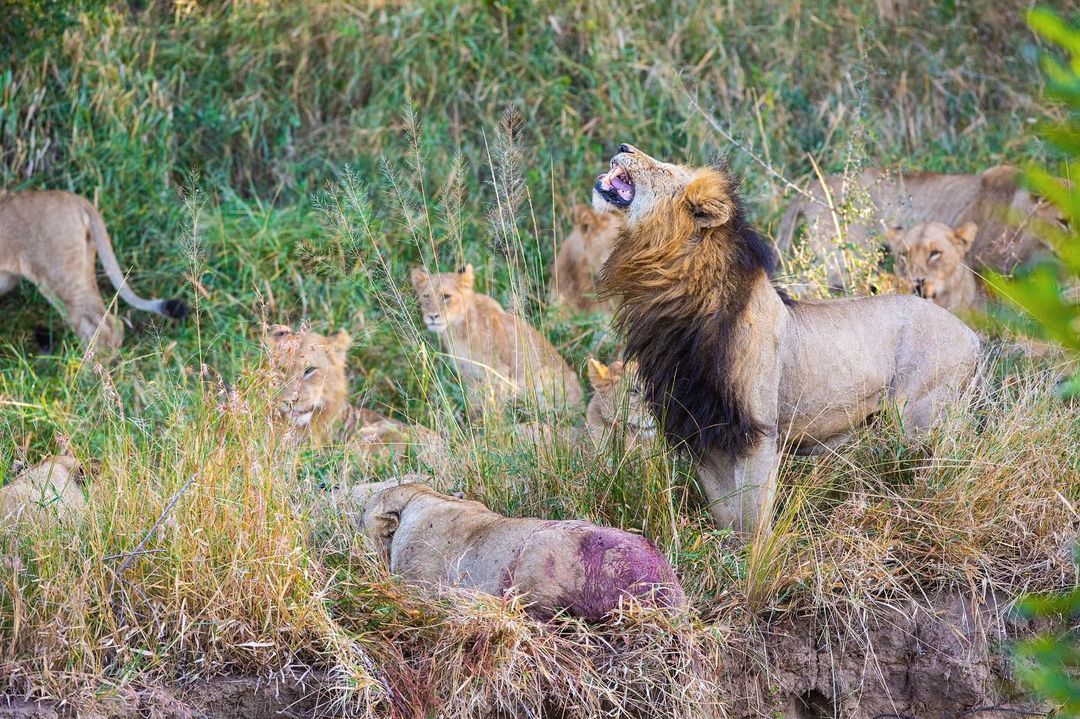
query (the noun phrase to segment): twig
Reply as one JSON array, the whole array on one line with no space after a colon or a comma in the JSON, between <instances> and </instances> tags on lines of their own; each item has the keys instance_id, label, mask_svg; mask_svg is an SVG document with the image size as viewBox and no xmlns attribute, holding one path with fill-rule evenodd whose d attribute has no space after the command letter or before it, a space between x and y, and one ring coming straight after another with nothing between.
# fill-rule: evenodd
<instances>
[{"instance_id":1,"label":"twig","mask_svg":"<svg viewBox=\"0 0 1080 719\"><path fill-rule=\"evenodd\" d=\"M729 142L745 153L771 175L792 190L814 202L829 207L829 205L823 202L813 194L801 188L783 175L762 158L751 148L737 140L719 124L719 122L703 109L689 92L683 89L692 109L701 115L709 125Z\"/></svg>"},{"instance_id":2,"label":"twig","mask_svg":"<svg viewBox=\"0 0 1080 719\"><path fill-rule=\"evenodd\" d=\"M117 575L121 574L128 568L135 557L144 554L143 548L150 538L160 526L182 496L195 479L198 474L193 474L170 500L160 515L132 552L126 554L126 558L117 571Z\"/></svg>"}]
</instances>

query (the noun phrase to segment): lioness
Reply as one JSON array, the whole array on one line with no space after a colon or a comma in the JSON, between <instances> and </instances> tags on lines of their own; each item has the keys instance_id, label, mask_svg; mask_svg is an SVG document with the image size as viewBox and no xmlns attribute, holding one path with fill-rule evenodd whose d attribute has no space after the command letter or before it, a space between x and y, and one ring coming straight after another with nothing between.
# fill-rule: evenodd
<instances>
[{"instance_id":1,"label":"lioness","mask_svg":"<svg viewBox=\"0 0 1080 719\"><path fill-rule=\"evenodd\" d=\"M924 222L907 229L890 229L886 234L886 241L895 259L895 273L906 287L919 296L928 299L953 312L975 307L982 299L975 271L967 264L969 251L977 235L977 225L969 222L956 229L939 222Z\"/></svg>"},{"instance_id":2,"label":"lioness","mask_svg":"<svg viewBox=\"0 0 1080 719\"><path fill-rule=\"evenodd\" d=\"M614 361L609 367L591 357L588 362L588 376L594 391L586 412L586 431L597 448L614 438L621 438L628 450L647 445L655 439L657 430L656 423L648 403L640 390L636 362Z\"/></svg>"},{"instance_id":3,"label":"lioness","mask_svg":"<svg viewBox=\"0 0 1080 719\"><path fill-rule=\"evenodd\" d=\"M772 248L747 221L735 180L725 168L695 168L661 162L624 143L594 187L594 206L622 214L626 222L600 275L602 291L620 300L615 320L626 341L626 356L639 362L639 373L656 417L672 444L685 443L700 459L699 474L717 525L749 531L757 527L774 494L781 435L790 451L810 454L839 444L889 402L896 402L908 432L922 432L934 426L944 408L955 401L976 370L979 339L963 322L933 303L907 294L795 303L769 280L777 258Z\"/></svg>"},{"instance_id":4,"label":"lioness","mask_svg":"<svg viewBox=\"0 0 1080 719\"><path fill-rule=\"evenodd\" d=\"M442 457L445 451L444 442L439 435L423 427L403 423L368 409L354 407L347 401L348 385L345 372L345 360L352 339L342 330L328 337L305 329L295 332L287 326L274 325L266 332L272 364L283 376L279 410L290 426L290 435L293 440L308 441L318 448L339 442L372 459L384 460L403 453L411 446L422 461L432 464Z\"/></svg>"},{"instance_id":5,"label":"lioness","mask_svg":"<svg viewBox=\"0 0 1080 719\"><path fill-rule=\"evenodd\" d=\"M474 291L474 271L471 264L463 267L459 272L430 274L422 268L412 268L411 277L426 328L439 336L441 344L464 383L473 413L486 407L500 406L512 399L523 399L542 411L575 409L582 404L583 397L578 378L550 342L526 321L506 311L492 298Z\"/></svg>"},{"instance_id":6,"label":"lioness","mask_svg":"<svg viewBox=\"0 0 1080 719\"><path fill-rule=\"evenodd\" d=\"M51 516L63 521L74 519L85 509L86 503L80 483L82 472L81 464L72 456L62 455L49 458L34 466L20 472L13 481L0 488L0 527L13 527L25 522L38 524Z\"/></svg>"},{"instance_id":7,"label":"lioness","mask_svg":"<svg viewBox=\"0 0 1080 719\"><path fill-rule=\"evenodd\" d=\"M410 582L433 586L451 586L472 589L498 596L518 595L528 604L527 613L539 619L548 619L561 611L591 621L601 620L615 609L623 598L635 596L663 607L684 607L686 598L669 563L649 541L638 535L585 522L506 518L477 503L440 494L422 484L412 483L379 490L367 501L362 520L362 533L393 573Z\"/></svg>"},{"instance_id":8,"label":"lioness","mask_svg":"<svg viewBox=\"0 0 1080 719\"><path fill-rule=\"evenodd\" d=\"M782 252L788 250L800 222L805 225L807 240L815 255L826 263L829 284L835 288L847 288L850 270L843 248L846 244L867 247L872 235L879 235L889 228L934 220L955 228L972 222L979 228L969 250L969 264L1008 273L1017 265L1047 249L1032 228L1035 222L1060 222L1060 214L1052 204L1033 195L1019 184L1020 169L1010 166L995 166L978 175L953 175L930 173L890 173L874 167L847 175L832 175L827 178L828 194L819 179L810 184L808 192L815 200L800 195L793 201L782 219L777 235L777 243ZM839 212L835 218L829 208L828 199Z\"/></svg>"},{"instance_id":9,"label":"lioness","mask_svg":"<svg viewBox=\"0 0 1080 719\"><path fill-rule=\"evenodd\" d=\"M180 300L147 300L139 297L130 289L114 254L103 220L94 206L82 197L63 191L33 191L14 193L0 193L0 294L11 291L21 277L34 282L45 295L56 299L64 307L67 322L85 343L93 342L102 350L113 350L121 346L123 335L122 323L107 314L98 287L95 268L95 251L100 258L106 273L121 298L136 308L179 320L187 315L187 306Z\"/></svg>"},{"instance_id":10,"label":"lioness","mask_svg":"<svg viewBox=\"0 0 1080 719\"><path fill-rule=\"evenodd\" d=\"M552 281L552 300L580 311L611 311L610 303L601 302L596 299L595 276L610 252L611 244L618 232L620 223L618 217L608 213L598 213L587 205L577 205L573 212L574 229L560 247L556 256Z\"/></svg>"}]
</instances>

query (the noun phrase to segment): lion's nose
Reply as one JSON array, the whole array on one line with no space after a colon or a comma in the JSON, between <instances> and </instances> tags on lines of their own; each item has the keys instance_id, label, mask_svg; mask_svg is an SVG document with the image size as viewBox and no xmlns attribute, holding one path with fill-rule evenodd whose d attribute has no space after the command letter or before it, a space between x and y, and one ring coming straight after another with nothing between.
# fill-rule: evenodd
<instances>
[{"instance_id":1,"label":"lion's nose","mask_svg":"<svg viewBox=\"0 0 1080 719\"><path fill-rule=\"evenodd\" d=\"M631 154L637 151L632 145L627 143L623 143L619 145L618 152Z\"/></svg>"}]
</instances>

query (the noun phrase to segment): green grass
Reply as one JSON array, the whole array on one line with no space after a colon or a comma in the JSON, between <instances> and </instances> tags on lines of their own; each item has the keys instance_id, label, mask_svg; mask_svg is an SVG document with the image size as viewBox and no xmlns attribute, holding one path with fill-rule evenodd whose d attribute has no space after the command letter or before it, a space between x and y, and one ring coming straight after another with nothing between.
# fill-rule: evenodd
<instances>
[{"instance_id":1,"label":"green grass","mask_svg":"<svg viewBox=\"0 0 1080 719\"><path fill-rule=\"evenodd\" d=\"M787 178L810 176L810 154L827 171L855 162L972 173L998 162L1046 159L1047 151L1027 130L1046 115L1020 3L966 2L889 18L873 3L804 2L790 9L765 2L584 5L425 1L348 6L334 2L153 5L135 14L122 3L81 16L61 37L40 37L0 77L0 184L7 189L63 188L96 198L133 285L142 295L183 296L198 307L191 322L166 324L120 309L133 323L118 361L97 373L53 309L27 283L0 302L0 477L14 459L54 453L60 436L104 468L88 490L96 510L73 539L48 528L4 540L20 559L0 569L0 658L10 688L90 704L104 687L303 663L331 670L347 699L378 716L383 680L440 703L445 714L465 716L482 696L536 708L550 691L581 702L583 716L614 705L630 709L653 687L677 715L698 716L709 681L695 674L701 694L674 692L693 673L687 658L714 651L727 630L762 612L827 607L852 612L897 595L954 587L1022 591L1072 582L1067 553L1080 477L1080 420L1048 393L1058 357L997 360L979 402L924 446L910 446L886 418L837 456L785 461L775 540L748 548L710 527L686 461L670 454L598 457L561 443L550 453L512 445L504 418L475 427L464 421L454 377L420 327L407 287L408 267L476 265L479 288L534 320L578 370L589 355L613 360L617 344L601 317L567 316L544 303L547 270L570 215L619 141L631 141L658 157L704 162L723 152L741 174L754 218L766 230L776 226L784 189L741 149L730 147L690 105L691 96L727 130ZM289 451L274 436L260 337L263 323L306 321L319 331L346 327L355 338L349 364L356 401L439 429L450 439L457 472L443 479L512 515L585 518L645 532L670 555L694 601L694 615L669 628L648 614L629 618L626 632L528 625L516 611L482 599L431 602L395 585L366 558L341 517L326 516L321 485L338 476L340 456ZM635 667L621 700L598 665L609 650ZM59 342L55 352L36 352L31 331L43 324ZM474 666L453 658L466 647L484 647ZM120 561L144 540L151 553ZM147 533L180 491L160 530Z\"/></svg>"}]
</instances>

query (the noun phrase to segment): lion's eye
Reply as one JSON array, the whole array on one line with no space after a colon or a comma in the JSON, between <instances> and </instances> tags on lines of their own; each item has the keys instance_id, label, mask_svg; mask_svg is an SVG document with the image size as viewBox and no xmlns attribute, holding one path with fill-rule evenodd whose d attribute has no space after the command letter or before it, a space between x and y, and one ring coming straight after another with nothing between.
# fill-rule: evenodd
<instances>
[{"instance_id":1,"label":"lion's eye","mask_svg":"<svg viewBox=\"0 0 1080 719\"><path fill-rule=\"evenodd\" d=\"M929 262L935 262L939 259L941 255L940 251L934 250L929 255Z\"/></svg>"},{"instance_id":2,"label":"lion's eye","mask_svg":"<svg viewBox=\"0 0 1080 719\"><path fill-rule=\"evenodd\" d=\"M451 299L451 295L447 294L443 294L441 298L445 301L449 301Z\"/></svg>"},{"instance_id":3,"label":"lion's eye","mask_svg":"<svg viewBox=\"0 0 1080 719\"><path fill-rule=\"evenodd\" d=\"M311 366L304 369L303 376L305 379L310 378L317 371L317 367Z\"/></svg>"}]
</instances>

